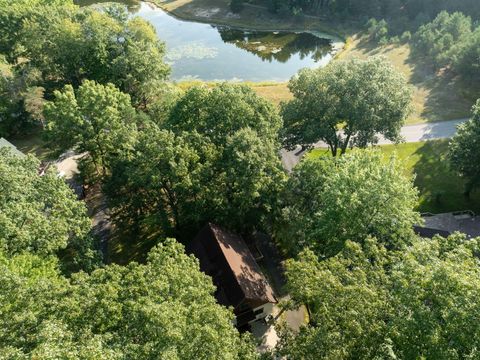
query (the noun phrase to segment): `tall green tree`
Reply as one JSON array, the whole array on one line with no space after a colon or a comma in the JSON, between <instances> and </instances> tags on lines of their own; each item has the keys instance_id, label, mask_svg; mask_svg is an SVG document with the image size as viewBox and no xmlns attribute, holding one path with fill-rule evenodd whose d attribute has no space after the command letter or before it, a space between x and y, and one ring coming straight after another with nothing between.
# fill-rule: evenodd
<instances>
[{"instance_id":1,"label":"tall green tree","mask_svg":"<svg viewBox=\"0 0 480 360\"><path fill-rule=\"evenodd\" d=\"M413 45L414 53L427 57L438 68L446 65L450 65L456 61L460 50L469 39L472 31L472 22L471 18L459 12L450 14L444 10L431 22L421 26L413 37Z\"/></svg>"},{"instance_id":2,"label":"tall green tree","mask_svg":"<svg viewBox=\"0 0 480 360\"><path fill-rule=\"evenodd\" d=\"M235 85L227 83L223 83L211 89L201 86L191 87L171 110L169 120L165 123L165 127L175 132L185 131L189 132L194 130L208 138L217 145L224 145L227 137L244 128L250 128L263 137L278 142L278 132L281 127L282 121L273 105L256 94L250 87L243 85Z\"/></svg>"},{"instance_id":3,"label":"tall green tree","mask_svg":"<svg viewBox=\"0 0 480 360\"><path fill-rule=\"evenodd\" d=\"M8 149L0 148L0 249L6 254L16 254L24 252L29 252L43 256L60 255L61 251L68 248L68 256L63 257L66 266L70 269L82 268L88 270L97 265L99 258L99 254L93 247L93 242L89 234L91 224L86 212L86 208L84 204L76 199L75 195L65 182L52 170L47 172L42 176L38 175L39 161L31 156L21 158L10 153Z\"/></svg>"},{"instance_id":4,"label":"tall green tree","mask_svg":"<svg viewBox=\"0 0 480 360\"><path fill-rule=\"evenodd\" d=\"M295 98L282 105L284 146L292 148L298 144L308 148L318 141L326 142L333 156L344 154L348 147L365 147L378 141L378 133L392 141L400 141L400 129L409 113L411 96L411 91L404 76L396 71L383 57L374 57L368 60L334 61L322 69L303 69L289 81L289 88Z\"/></svg>"},{"instance_id":5,"label":"tall green tree","mask_svg":"<svg viewBox=\"0 0 480 360\"><path fill-rule=\"evenodd\" d=\"M330 256L341 250L347 240L363 242L367 236L374 236L389 248L401 248L411 236L413 224L420 222L418 213L413 210L417 202L417 191L413 186L413 179L405 177L401 166L396 158L384 159L380 151L366 150L358 150L338 158L324 156L316 159L307 159L297 165L284 188L281 215L276 225L276 238L288 253L296 254L307 246L322 256Z\"/></svg>"},{"instance_id":6,"label":"tall green tree","mask_svg":"<svg viewBox=\"0 0 480 360\"><path fill-rule=\"evenodd\" d=\"M394 252L389 251L374 239L368 239L362 244L347 242L345 249L334 257L322 261L310 250L302 252L297 259L287 261L287 278L288 288L294 302L308 304L311 311L310 324L301 328L298 334L282 332L279 353L289 358L320 359L477 359L480 341L478 324L475 320L480 310L480 271L478 255L480 239L467 240L465 236L457 234L446 238L437 237L433 239L412 238L410 246L402 251Z\"/></svg>"},{"instance_id":7,"label":"tall green tree","mask_svg":"<svg viewBox=\"0 0 480 360\"><path fill-rule=\"evenodd\" d=\"M449 147L449 157L452 168L458 172L466 181L465 193L468 197L471 191L480 186L480 99L472 109L473 114L471 119L458 126L457 132L450 142Z\"/></svg>"},{"instance_id":8,"label":"tall green tree","mask_svg":"<svg viewBox=\"0 0 480 360\"><path fill-rule=\"evenodd\" d=\"M38 71L34 68L27 66L14 66L6 61L5 57L0 54L0 136L8 136L22 131L26 131L30 128L43 122L43 117L42 113L44 102L44 90L42 86L37 86L41 81L41 77Z\"/></svg>"},{"instance_id":9,"label":"tall green tree","mask_svg":"<svg viewBox=\"0 0 480 360\"><path fill-rule=\"evenodd\" d=\"M140 18L129 18L122 7L110 7L103 11L88 7L82 8L72 5L70 1L36 1L31 4L22 0L23 6L10 3L0 10L0 24L5 25L5 34L0 37L0 48L12 63L22 58L22 63L27 63L40 71L48 94L68 83L77 88L86 78L105 84L111 82L125 92L131 95L133 103L136 107L145 107L157 97L164 81L168 77L169 68L163 61L165 46L158 38L153 26Z\"/></svg>"},{"instance_id":10,"label":"tall green tree","mask_svg":"<svg viewBox=\"0 0 480 360\"><path fill-rule=\"evenodd\" d=\"M109 204L112 210L112 216L120 227L126 232L140 237L144 233L146 237L156 232L160 236L185 236L199 221L206 206L204 202L205 184L202 183L202 179L213 175L209 170L212 160L218 154L212 144L206 143L198 136L194 139L186 134L182 136L176 135L170 131L159 129L156 125L151 125L141 133L132 155L115 162L111 176L104 187L105 192L109 198Z\"/></svg>"},{"instance_id":11,"label":"tall green tree","mask_svg":"<svg viewBox=\"0 0 480 360\"><path fill-rule=\"evenodd\" d=\"M152 250L145 265L133 263L127 266L109 265L90 274L78 273L68 280L60 276L54 262L49 262L30 254L8 257L0 252L0 323L0 353L8 358L125 359L194 359L257 359L253 344L249 338L240 335L233 325L233 312L217 304L213 294L215 289L210 279L199 270L198 260L186 255L182 246L170 239Z\"/></svg>"},{"instance_id":12,"label":"tall green tree","mask_svg":"<svg viewBox=\"0 0 480 360\"><path fill-rule=\"evenodd\" d=\"M46 131L46 137L52 146L62 150L73 148L80 152L87 152L89 158L93 163L96 169L103 175L107 174L112 158L132 148L137 134L136 113L130 102L130 96L123 93L111 84L103 85L87 80L75 91L71 85L67 85L62 92L55 91L55 100L46 104L44 112L47 124Z\"/></svg>"},{"instance_id":13,"label":"tall green tree","mask_svg":"<svg viewBox=\"0 0 480 360\"><path fill-rule=\"evenodd\" d=\"M173 107L162 128L152 123L142 131L139 140L132 153L116 162L112 175L105 187L117 221L124 224L134 224L134 228L147 230L148 237L155 233L165 236L174 236L183 241L189 240L207 221L217 222L231 229L247 234L256 228L270 224L272 215L276 207L277 194L283 183L285 176L279 157L278 131L281 121L273 106L256 95L252 90L242 86L223 84L216 89L194 88L183 95Z\"/></svg>"},{"instance_id":14,"label":"tall green tree","mask_svg":"<svg viewBox=\"0 0 480 360\"><path fill-rule=\"evenodd\" d=\"M458 52L453 59L453 67L455 71L461 75L463 80L467 83L470 83L474 88L480 78L480 27L477 27L463 42L457 49Z\"/></svg>"}]
</instances>

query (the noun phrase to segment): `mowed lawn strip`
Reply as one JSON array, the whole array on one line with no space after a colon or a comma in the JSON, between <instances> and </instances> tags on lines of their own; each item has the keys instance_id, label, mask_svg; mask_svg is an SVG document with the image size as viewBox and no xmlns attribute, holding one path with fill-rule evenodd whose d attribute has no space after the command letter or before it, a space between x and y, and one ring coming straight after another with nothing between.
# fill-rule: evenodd
<instances>
[{"instance_id":1,"label":"mowed lawn strip","mask_svg":"<svg viewBox=\"0 0 480 360\"><path fill-rule=\"evenodd\" d=\"M407 176L415 175L414 185L419 189L419 202L417 210L423 213L426 212L437 213L466 210L471 210L480 215L480 191L476 191L472 193L469 200L464 195L464 180L450 169L447 157L448 147L448 140L434 140L434 141L411 143L406 143L395 145L387 145L379 147L384 154L386 159L395 154L404 166L404 171ZM314 149L306 157L330 156L326 149Z\"/></svg>"}]
</instances>

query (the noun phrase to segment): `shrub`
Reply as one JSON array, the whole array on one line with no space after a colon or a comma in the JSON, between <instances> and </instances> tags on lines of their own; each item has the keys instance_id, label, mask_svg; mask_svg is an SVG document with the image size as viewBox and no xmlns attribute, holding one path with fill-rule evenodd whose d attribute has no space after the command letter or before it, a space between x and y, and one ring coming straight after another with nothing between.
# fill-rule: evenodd
<instances>
[{"instance_id":1,"label":"shrub","mask_svg":"<svg viewBox=\"0 0 480 360\"><path fill-rule=\"evenodd\" d=\"M411 40L412 36L411 32L410 31L406 31L401 35L401 39L400 37L402 43L407 43Z\"/></svg>"}]
</instances>

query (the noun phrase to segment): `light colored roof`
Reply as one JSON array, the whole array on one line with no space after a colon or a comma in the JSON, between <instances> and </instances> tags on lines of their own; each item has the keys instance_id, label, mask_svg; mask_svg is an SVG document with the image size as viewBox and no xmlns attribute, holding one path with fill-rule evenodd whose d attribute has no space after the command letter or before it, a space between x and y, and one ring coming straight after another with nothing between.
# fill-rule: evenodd
<instances>
[{"instance_id":1,"label":"light colored roof","mask_svg":"<svg viewBox=\"0 0 480 360\"><path fill-rule=\"evenodd\" d=\"M425 222L423 226L430 229L436 229L445 231L451 233L458 231L464 233L470 237L476 237L480 236L480 217L473 214L469 214L468 212L461 212L459 213L444 213L426 216L422 216Z\"/></svg>"},{"instance_id":2,"label":"light colored roof","mask_svg":"<svg viewBox=\"0 0 480 360\"><path fill-rule=\"evenodd\" d=\"M16 146L11 143L4 138L2 138L4 137L0 138L0 148L1 148L5 147L10 149L11 153L15 155L20 157L24 157L26 155L24 154L16 148Z\"/></svg>"},{"instance_id":3,"label":"light colored roof","mask_svg":"<svg viewBox=\"0 0 480 360\"><path fill-rule=\"evenodd\" d=\"M228 232L213 224L209 224L210 228L216 239L225 258L245 296L245 298L254 302L261 300L265 302L275 303L277 302L272 289L243 239L239 235Z\"/></svg>"}]
</instances>

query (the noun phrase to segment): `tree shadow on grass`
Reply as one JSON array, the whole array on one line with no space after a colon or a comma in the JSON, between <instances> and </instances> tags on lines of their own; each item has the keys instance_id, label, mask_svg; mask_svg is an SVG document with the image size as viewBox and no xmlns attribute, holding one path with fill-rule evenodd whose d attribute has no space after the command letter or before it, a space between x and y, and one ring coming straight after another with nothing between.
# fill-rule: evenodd
<instances>
[{"instance_id":1,"label":"tree shadow on grass","mask_svg":"<svg viewBox=\"0 0 480 360\"><path fill-rule=\"evenodd\" d=\"M414 165L413 170L416 175L415 184L419 191L419 204L418 211L423 212L439 213L464 210L472 210L477 213L480 213L480 192L472 193L470 200L464 196L464 180L451 170L449 164L447 157L448 147L448 140L426 142L412 155L420 158Z\"/></svg>"},{"instance_id":2,"label":"tree shadow on grass","mask_svg":"<svg viewBox=\"0 0 480 360\"><path fill-rule=\"evenodd\" d=\"M108 246L108 263L115 263L121 265L125 265L133 261L140 263L145 263L149 252L154 246L158 244L160 237L154 235L147 238L139 238L139 235L128 231L123 231L117 228L112 231Z\"/></svg>"},{"instance_id":3,"label":"tree shadow on grass","mask_svg":"<svg viewBox=\"0 0 480 360\"><path fill-rule=\"evenodd\" d=\"M412 69L412 73L408 81L418 89L414 96L423 96L425 99L420 116L428 121L436 121L456 119L468 117L471 107L475 102L478 91L472 84L468 84L451 70L446 68L438 70L425 58L414 54L410 53L405 63Z\"/></svg>"},{"instance_id":4,"label":"tree shadow on grass","mask_svg":"<svg viewBox=\"0 0 480 360\"><path fill-rule=\"evenodd\" d=\"M379 55L385 50L386 46L382 46L378 44L378 42L371 39L367 36L366 35L362 35L359 39L359 40L356 46L359 50L361 50L371 56Z\"/></svg>"}]
</instances>

